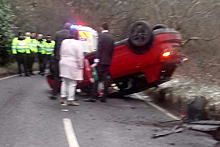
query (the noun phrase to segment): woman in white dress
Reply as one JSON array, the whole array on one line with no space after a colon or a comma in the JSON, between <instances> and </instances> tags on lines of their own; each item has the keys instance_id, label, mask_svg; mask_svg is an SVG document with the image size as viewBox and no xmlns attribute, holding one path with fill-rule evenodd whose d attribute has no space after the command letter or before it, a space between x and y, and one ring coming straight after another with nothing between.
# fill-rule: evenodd
<instances>
[{"instance_id":1,"label":"woman in white dress","mask_svg":"<svg viewBox=\"0 0 220 147\"><path fill-rule=\"evenodd\" d=\"M84 57L83 54L81 42L80 43L79 38L78 31L75 29L70 32L70 37L67 39L63 40L61 45L60 52L60 60L59 64L60 68L60 77L62 78L61 91L61 98L60 103L63 104L67 98L67 104L73 106L78 106L79 104L75 102L75 92L76 86L78 81L82 81L83 79L83 66L84 68L83 61Z\"/></svg>"}]
</instances>

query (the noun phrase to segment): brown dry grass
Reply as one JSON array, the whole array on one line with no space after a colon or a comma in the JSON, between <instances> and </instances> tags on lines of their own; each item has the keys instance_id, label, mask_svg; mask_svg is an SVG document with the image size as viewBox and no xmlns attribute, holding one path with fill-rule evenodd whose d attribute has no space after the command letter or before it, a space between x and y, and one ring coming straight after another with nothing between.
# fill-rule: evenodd
<instances>
[{"instance_id":1,"label":"brown dry grass","mask_svg":"<svg viewBox=\"0 0 220 147\"><path fill-rule=\"evenodd\" d=\"M0 75L1 77L4 76L10 75L17 74L18 70L17 67L18 69L16 61L15 63L12 63L7 65L3 67L0 67ZM34 67L33 68L34 70L38 70L38 64L36 63L34 63Z\"/></svg>"}]
</instances>

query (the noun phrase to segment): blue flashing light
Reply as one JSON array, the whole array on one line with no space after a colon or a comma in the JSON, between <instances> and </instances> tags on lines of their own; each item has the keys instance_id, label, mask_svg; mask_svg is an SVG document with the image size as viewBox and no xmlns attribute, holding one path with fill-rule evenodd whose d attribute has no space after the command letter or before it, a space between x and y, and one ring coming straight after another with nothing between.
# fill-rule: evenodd
<instances>
[{"instance_id":1,"label":"blue flashing light","mask_svg":"<svg viewBox=\"0 0 220 147\"><path fill-rule=\"evenodd\" d=\"M82 25L77 25L73 24L69 27L72 29L81 29L82 27Z\"/></svg>"},{"instance_id":2,"label":"blue flashing light","mask_svg":"<svg viewBox=\"0 0 220 147\"><path fill-rule=\"evenodd\" d=\"M73 29L77 28L77 25L71 25L71 27L69 28Z\"/></svg>"}]
</instances>

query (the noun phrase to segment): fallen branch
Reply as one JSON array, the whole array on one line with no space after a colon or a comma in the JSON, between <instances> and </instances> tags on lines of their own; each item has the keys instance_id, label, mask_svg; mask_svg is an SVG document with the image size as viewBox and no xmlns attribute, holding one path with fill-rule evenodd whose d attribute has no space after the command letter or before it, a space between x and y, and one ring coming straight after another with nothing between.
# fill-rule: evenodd
<instances>
[{"instance_id":1,"label":"fallen branch","mask_svg":"<svg viewBox=\"0 0 220 147\"><path fill-rule=\"evenodd\" d=\"M183 46L187 44L189 42L193 40L197 40L210 41L217 39L219 36L220 38L220 34L218 35L217 35L211 38L204 38L196 37L192 37L186 40L182 41L181 46Z\"/></svg>"}]
</instances>

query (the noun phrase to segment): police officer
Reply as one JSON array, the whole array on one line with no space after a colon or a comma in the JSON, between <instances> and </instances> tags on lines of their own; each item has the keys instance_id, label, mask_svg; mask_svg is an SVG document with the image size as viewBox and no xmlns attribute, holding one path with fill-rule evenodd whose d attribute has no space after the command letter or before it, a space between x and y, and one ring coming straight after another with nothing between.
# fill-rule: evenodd
<instances>
[{"instance_id":1,"label":"police officer","mask_svg":"<svg viewBox=\"0 0 220 147\"><path fill-rule=\"evenodd\" d=\"M16 45L19 35L18 37L14 37L12 41L12 53L13 55L13 50L16 50ZM21 34L19 31L18 35Z\"/></svg>"},{"instance_id":2,"label":"police officer","mask_svg":"<svg viewBox=\"0 0 220 147\"><path fill-rule=\"evenodd\" d=\"M30 52L28 55L28 63L27 65L29 74L31 75L35 75L33 73L33 66L35 59L36 54L38 51L37 47L38 43L36 39L35 40L36 34L35 32L32 32L29 40L29 38L26 38L26 40L28 43L29 48Z\"/></svg>"},{"instance_id":3,"label":"police officer","mask_svg":"<svg viewBox=\"0 0 220 147\"><path fill-rule=\"evenodd\" d=\"M49 63L49 69L51 69L51 58L53 55L55 44L55 40L54 42L51 38L51 35L47 35L46 37L46 41L44 43L45 50L46 54L45 52L46 55L45 60L45 66L46 68Z\"/></svg>"},{"instance_id":4,"label":"police officer","mask_svg":"<svg viewBox=\"0 0 220 147\"><path fill-rule=\"evenodd\" d=\"M40 70L39 74L41 75L44 75L45 65L45 52L46 54L44 44L45 39L44 41L43 37L43 34L38 34L37 39L38 43L37 41L38 46L37 44L38 51L38 55L39 67L39 72Z\"/></svg>"},{"instance_id":5,"label":"police officer","mask_svg":"<svg viewBox=\"0 0 220 147\"><path fill-rule=\"evenodd\" d=\"M12 53L15 57L18 64L18 73L21 77L22 76L21 65L23 66L24 70L25 76L29 76L27 72L27 60L26 53L27 53L31 52L29 51L27 43L23 34L24 33L19 32L18 35L18 37L13 39L12 44Z\"/></svg>"},{"instance_id":6,"label":"police officer","mask_svg":"<svg viewBox=\"0 0 220 147\"><path fill-rule=\"evenodd\" d=\"M31 33L29 32L27 32L25 33L26 37L25 39L28 40L30 40Z\"/></svg>"}]
</instances>

